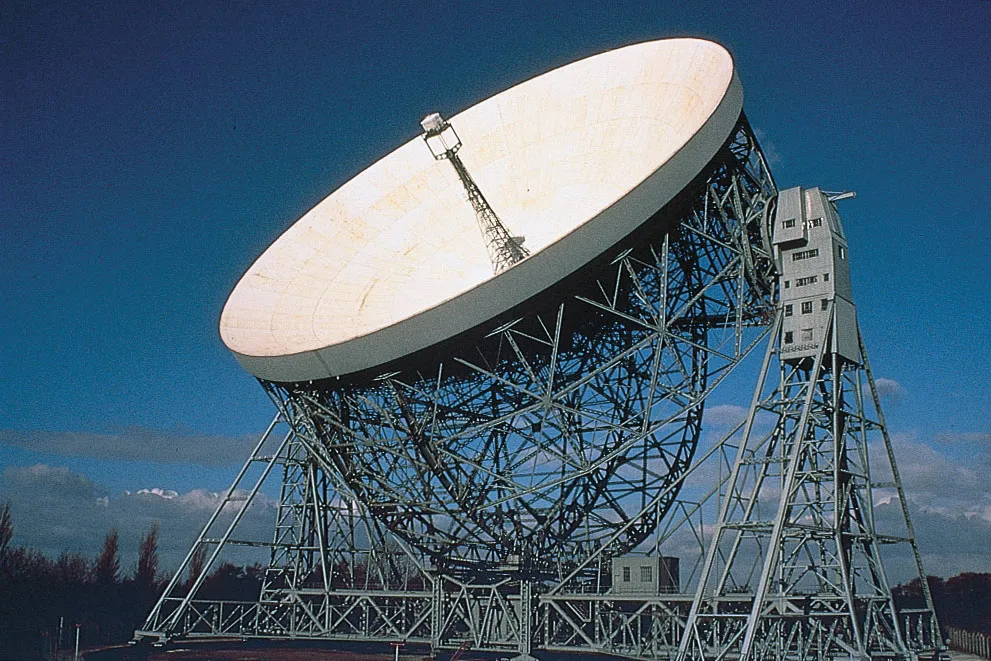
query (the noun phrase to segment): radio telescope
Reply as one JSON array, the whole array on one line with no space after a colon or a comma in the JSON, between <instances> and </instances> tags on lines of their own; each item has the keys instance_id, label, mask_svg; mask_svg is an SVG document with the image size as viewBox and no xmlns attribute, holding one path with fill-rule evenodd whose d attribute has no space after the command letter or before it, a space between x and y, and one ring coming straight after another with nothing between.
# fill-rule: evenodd
<instances>
[{"instance_id":1,"label":"radio telescope","mask_svg":"<svg viewBox=\"0 0 991 661\"><path fill-rule=\"evenodd\" d=\"M276 239L239 280L220 315L222 341L270 395L279 411L137 637L213 636L421 642L434 648L516 651L523 660L535 649L675 660L908 657L940 648L930 594L920 608L897 612L883 571L880 544L907 544L925 577L852 303L846 239L834 203L848 196L795 187L779 194L743 110L743 92L729 52L710 41L682 38L636 44L583 59L517 85L463 111L418 113L421 133L335 190ZM179 578L197 551L208 552L206 567L236 543L270 549L270 561L256 602L198 601L202 573L183 588ZM748 418L721 441L699 453L706 398L763 339L767 348ZM237 525L265 479L279 467L282 482L272 542L238 539ZM663 555L670 535L712 502L716 527L692 529L700 548L694 567L682 583L676 558ZM875 530L872 490L888 488L902 505L906 530L900 537ZM708 461L719 464L701 502L678 500L685 479ZM868 441L886 449L892 481L872 479ZM252 466L262 468L253 488L238 490Z\"/></svg>"},{"instance_id":2,"label":"radio telescope","mask_svg":"<svg viewBox=\"0 0 991 661\"><path fill-rule=\"evenodd\" d=\"M681 39L640 44L589 58L525 82L445 120L436 114L423 121L427 131L379 161L323 200L278 239L237 284L221 315L221 336L242 363L294 409L357 497L394 532L449 567L526 565L526 571L555 572L638 516L642 520L613 545L615 554L636 546L664 513L667 503L642 516L641 503L676 480L696 449L706 388L733 358L719 360L711 344L734 340L739 326L765 318L772 308L767 249L756 240L769 180L741 180L752 217L710 219L711 238L688 230L677 195L700 176L723 146L741 131L741 90L728 52L709 41ZM494 252L506 246L520 253L494 274ZM513 237L524 238L527 257Z\"/></svg>"}]
</instances>

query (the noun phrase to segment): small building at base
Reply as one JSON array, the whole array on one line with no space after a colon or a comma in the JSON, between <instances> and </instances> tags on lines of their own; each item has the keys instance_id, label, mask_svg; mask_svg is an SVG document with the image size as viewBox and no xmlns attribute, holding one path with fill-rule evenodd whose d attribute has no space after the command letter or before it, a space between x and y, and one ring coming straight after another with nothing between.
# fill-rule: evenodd
<instances>
[{"instance_id":1,"label":"small building at base","mask_svg":"<svg viewBox=\"0 0 991 661\"><path fill-rule=\"evenodd\" d=\"M625 556L612 559L612 592L619 594L668 594L677 593L680 589L679 566L679 558L664 556Z\"/></svg>"}]
</instances>

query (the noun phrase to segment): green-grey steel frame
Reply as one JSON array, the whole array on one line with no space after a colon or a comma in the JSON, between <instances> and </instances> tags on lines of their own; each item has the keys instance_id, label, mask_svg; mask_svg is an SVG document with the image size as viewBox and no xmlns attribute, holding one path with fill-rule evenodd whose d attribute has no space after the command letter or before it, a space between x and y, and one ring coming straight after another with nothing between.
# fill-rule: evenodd
<instances>
[{"instance_id":1,"label":"green-grey steel frame","mask_svg":"<svg viewBox=\"0 0 991 661\"><path fill-rule=\"evenodd\" d=\"M751 658L751 648L776 658L830 658L861 650L905 658L914 651L937 648L932 611L895 615L874 551L868 550L874 589L869 611L838 626L852 593L822 588L823 600L793 594L795 607L776 619L765 617L773 583L766 571L757 596L745 579L710 589L730 517L724 512L695 594L623 595L610 590L610 558L632 551L651 551L701 507L676 501L685 478L707 461L723 461L728 470L705 498L740 492L743 467L781 465L753 460L757 452L793 451L794 423L760 441L739 443L731 433L702 456L695 456L706 397L769 333L777 333L776 280L768 223L776 190L751 128L742 115L734 134L703 174L635 236L551 295L508 314L465 341L357 381L264 385L279 413L137 636L159 640L204 636L424 642L439 650L464 648L529 654L543 650L608 653L635 658ZM282 490L268 570L257 602L222 602L197 599L205 571L184 585L180 579L194 554L206 550L209 569L224 547L242 543L233 532L261 484L276 466L282 469ZM770 406L786 420L794 420L796 405L813 417L814 394L839 392L829 386L866 373L878 405L866 364L786 371L804 382L782 381L782 388L803 388L808 398L760 398L777 339L769 342L754 407ZM856 515L842 519L858 528L857 541L872 537L870 496L847 482L834 492L859 503ZM860 436L845 428L854 457L864 457L863 433L880 430L891 454L882 419L867 421L858 389L850 419L862 420ZM250 465L262 467L258 482L247 494L240 487ZM836 642L839 638L864 641L867 631L885 633L884 644ZM235 511L232 523L214 533L224 508Z\"/></svg>"},{"instance_id":2,"label":"green-grey steel frame","mask_svg":"<svg viewBox=\"0 0 991 661\"><path fill-rule=\"evenodd\" d=\"M640 232L556 293L493 322L493 327L446 353L357 382L263 383L291 430L278 453L256 452L250 461L283 468L282 499L269 572L256 610L257 630L244 629L245 613L232 614L240 635L305 635L298 622L332 621L330 604L344 588L364 590L355 574L341 574L344 557L389 557L381 571L415 568L417 590L382 579L358 599L377 600L394 587L413 601L431 599L433 643L448 646L466 639L494 649L523 648L521 593L541 594L551 586L587 593L601 591L609 582L609 558L636 548L648 538L675 501L680 477L689 469L697 445L705 397L756 344L773 311L773 264L764 232L774 186L748 122L742 115L736 131L702 176ZM195 633L206 621L194 599L197 583L186 590L174 580L142 629L163 637ZM209 545L213 562L223 545L237 543L231 531L218 537L205 530L196 546ZM306 619L292 614L289 604L305 605ZM272 611L276 603L286 610L291 626ZM405 551L402 563L382 549ZM479 608L499 617L479 618ZM345 516L341 503L356 507ZM517 606L478 606L479 602Z\"/></svg>"}]
</instances>

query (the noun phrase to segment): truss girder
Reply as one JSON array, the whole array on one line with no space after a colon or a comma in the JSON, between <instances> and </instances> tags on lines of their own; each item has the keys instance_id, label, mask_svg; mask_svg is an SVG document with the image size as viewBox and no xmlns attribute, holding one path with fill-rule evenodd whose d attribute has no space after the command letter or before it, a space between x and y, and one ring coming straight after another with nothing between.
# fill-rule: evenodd
<instances>
[{"instance_id":1,"label":"truss girder","mask_svg":"<svg viewBox=\"0 0 991 661\"><path fill-rule=\"evenodd\" d=\"M908 544L923 576L924 572L863 342L858 365L824 349L815 360L784 361L777 354L776 277L767 220L777 191L745 117L702 178L584 280L581 289L493 322L494 329L431 360L399 366L371 380L264 385L279 411L137 636L150 638L223 637L420 642L438 649L513 651L599 652L628 658L704 661L767 659L908 658L941 649L928 586L926 608L896 612L880 555L882 545ZM611 592L608 558L650 545L651 553L684 524L703 550L690 575L695 594L627 595ZM769 343L748 418L712 448L695 456L706 397L768 332ZM204 577L225 546L267 546L271 554L257 601L224 602L198 598ZM906 529L901 535L880 533L874 519L875 482L867 447L884 446ZM281 474L273 541L264 543L239 538L238 525L266 478ZM720 464L720 478L698 503L677 501L680 486L706 460ZM706 535L698 517L709 499L720 501L714 533ZM198 553L206 559L203 571L183 584L181 579ZM253 465L261 471L253 485L246 475Z\"/></svg>"},{"instance_id":2,"label":"truss girder","mask_svg":"<svg viewBox=\"0 0 991 661\"><path fill-rule=\"evenodd\" d=\"M747 329L765 324L772 311L771 261L760 229L775 191L745 119L714 163L708 178L675 212L660 213L646 233L600 268L581 292L502 323L486 335L429 364L387 373L363 383L266 384L301 431L369 512L391 531L449 571L498 572L505 568L550 579L609 539L612 554L622 554L642 542L673 502L675 493L661 506L643 507L689 466L698 440L705 397L745 354Z\"/></svg>"},{"instance_id":3,"label":"truss girder","mask_svg":"<svg viewBox=\"0 0 991 661\"><path fill-rule=\"evenodd\" d=\"M651 221L652 230L619 247L580 290L550 304L503 319L488 334L430 363L389 372L362 383L265 384L290 432L276 453L255 451L248 463L266 463L266 476L279 467L282 479L269 565L258 602L219 602L197 599L200 577L188 589L173 580L140 633L149 636L225 636L428 642L435 647L528 651L532 648L606 652L639 658L673 656L682 636L691 601L685 597L623 598L600 593L609 558L641 545L673 507L682 480L694 461L705 398L753 347L774 314L774 266L767 248L767 216L776 191L749 126L744 118L701 180ZM225 543L237 543L236 535L211 533L212 519L196 544L209 548L208 569Z\"/></svg>"}]
</instances>

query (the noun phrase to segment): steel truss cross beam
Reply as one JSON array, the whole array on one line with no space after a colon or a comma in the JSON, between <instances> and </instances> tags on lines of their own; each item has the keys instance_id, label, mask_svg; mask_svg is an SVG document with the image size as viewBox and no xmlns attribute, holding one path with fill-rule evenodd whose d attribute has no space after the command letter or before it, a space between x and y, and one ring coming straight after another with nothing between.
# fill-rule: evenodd
<instances>
[{"instance_id":1,"label":"steel truss cross beam","mask_svg":"<svg viewBox=\"0 0 991 661\"><path fill-rule=\"evenodd\" d=\"M287 423L290 417L278 401L279 411L227 492L141 629L135 633L136 638L165 641L178 636L190 638L205 637L297 638L355 640L403 640L429 642L432 604L432 583L412 554L363 511L348 491L339 489L337 475L305 444L308 437ZM199 594L210 568L217 565L223 551L239 547L268 548L270 557L258 600L250 602L214 601ZM242 521L259 494L262 484L277 472L281 473L281 494L277 504L274 537L268 542L242 534ZM198 554L204 559L200 573L183 581Z\"/></svg>"},{"instance_id":2,"label":"steel truss cross beam","mask_svg":"<svg viewBox=\"0 0 991 661\"><path fill-rule=\"evenodd\" d=\"M435 362L399 372L387 372L363 384L266 384L317 449L370 514L424 555L440 571L473 584L516 573L541 581L562 579L582 559L601 550L602 541L622 526L626 534L611 539L609 553L617 556L641 544L674 501L674 495L645 511L643 504L688 468L697 442L705 398L751 348L772 310L767 280L772 264L761 237L763 217L774 191L745 120L717 160L708 180L695 188L697 197L682 199L679 216L661 215L652 222L652 232L618 251L582 292L543 308L509 317L486 335ZM590 566L580 578L599 582L602 567Z\"/></svg>"},{"instance_id":3,"label":"steel truss cross beam","mask_svg":"<svg viewBox=\"0 0 991 661\"><path fill-rule=\"evenodd\" d=\"M757 343L771 314L773 262L766 246L766 213L776 191L747 121L742 118L732 138L714 160L709 173L597 271L591 286L544 309L525 311L428 369L388 373L361 385L265 385L280 414L256 449L140 632L138 637L225 635L363 640L405 639L430 642L436 647L528 651L544 637L531 607L545 591L608 589L611 558L644 543L674 504L680 477L688 472L698 439L703 405L708 394ZM258 602L227 604L196 599L205 572L185 586L180 581L196 551L207 548L207 572L224 548L240 544L269 546L272 554ZM267 544L239 539L234 533L261 484L278 466L282 482L274 539ZM246 496L239 486L252 465L265 468ZM272 430L279 424L290 429L273 450ZM213 531L232 509L237 511L222 535Z\"/></svg>"},{"instance_id":4,"label":"steel truss cross beam","mask_svg":"<svg viewBox=\"0 0 991 661\"><path fill-rule=\"evenodd\" d=\"M463 145L454 128L436 112L422 121L425 131L423 138L436 160L448 160L454 168L463 186L469 202L473 208L494 272L497 274L529 256L529 252L522 244L522 239L511 235L485 197L458 154Z\"/></svg>"},{"instance_id":5,"label":"steel truss cross beam","mask_svg":"<svg viewBox=\"0 0 991 661\"><path fill-rule=\"evenodd\" d=\"M582 288L492 322L494 327L436 356L361 381L263 385L279 411L137 637L224 636L425 642L440 650L462 648L536 654L541 650L598 651L643 659L816 658L904 654L938 646L933 610L895 614L881 560L881 546L909 546L919 560L909 521L902 537L879 534L871 504L880 488L867 455L870 440L885 448L899 501L905 504L863 346L861 365L826 353L802 364L777 359L776 277L767 220L776 189L744 117L703 176L587 277ZM611 559L629 552L658 553L665 540L718 496L723 499L715 534L700 555L695 594L625 596L612 590ZM741 439L732 434L700 456L696 452L706 398L770 331L774 333ZM257 601L219 602L199 597L204 577L224 549L241 545L268 547L270 562ZM238 535L243 517L273 472L282 478L273 539L260 543ZM724 461L729 469L697 504L677 500L682 483L707 461ZM205 572L184 585L181 578L201 550L206 550Z\"/></svg>"}]
</instances>

